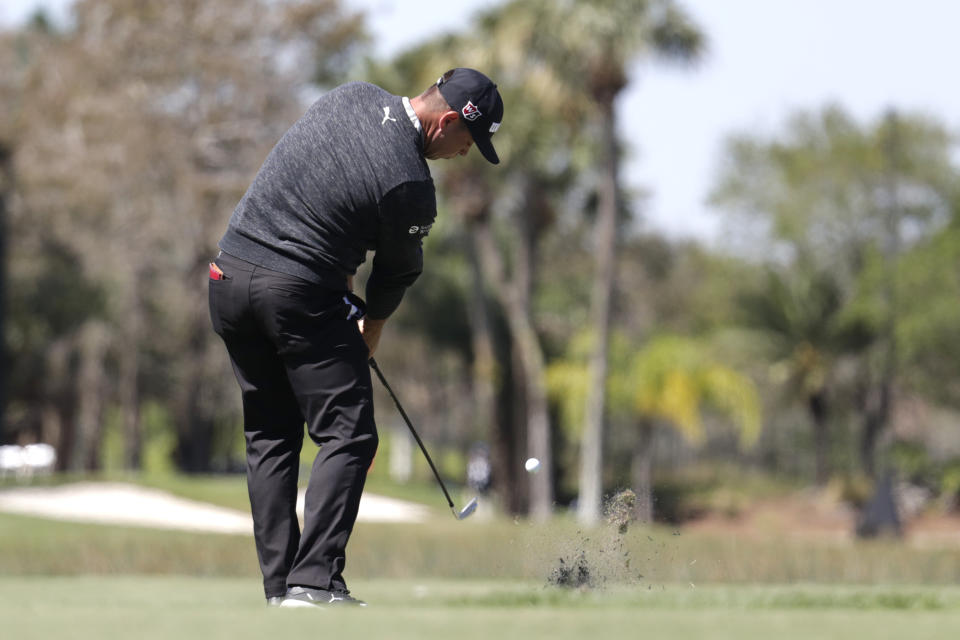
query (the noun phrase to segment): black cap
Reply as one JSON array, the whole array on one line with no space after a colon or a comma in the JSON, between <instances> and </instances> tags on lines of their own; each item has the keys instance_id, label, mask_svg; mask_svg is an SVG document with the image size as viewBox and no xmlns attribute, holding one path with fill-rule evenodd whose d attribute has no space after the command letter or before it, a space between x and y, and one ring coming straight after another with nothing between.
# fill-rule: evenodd
<instances>
[{"instance_id":1,"label":"black cap","mask_svg":"<svg viewBox=\"0 0 960 640\"><path fill-rule=\"evenodd\" d=\"M436 82L441 94L453 110L458 111L469 130L475 143L485 159L494 164L499 164L499 159L491 141L492 136L500 126L503 114L503 102L495 84L486 76L477 70L466 68L456 68L446 80L442 77Z\"/></svg>"}]
</instances>

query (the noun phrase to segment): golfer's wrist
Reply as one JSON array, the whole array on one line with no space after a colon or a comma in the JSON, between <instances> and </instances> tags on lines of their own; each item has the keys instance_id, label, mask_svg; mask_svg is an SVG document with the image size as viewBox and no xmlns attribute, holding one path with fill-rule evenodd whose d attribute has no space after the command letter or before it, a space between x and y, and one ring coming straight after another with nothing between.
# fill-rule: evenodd
<instances>
[{"instance_id":1,"label":"golfer's wrist","mask_svg":"<svg viewBox=\"0 0 960 640\"><path fill-rule=\"evenodd\" d=\"M383 327L387 319L377 319L363 318L360 322L360 328L361 334L367 346L371 356L372 356L377 347Z\"/></svg>"}]
</instances>

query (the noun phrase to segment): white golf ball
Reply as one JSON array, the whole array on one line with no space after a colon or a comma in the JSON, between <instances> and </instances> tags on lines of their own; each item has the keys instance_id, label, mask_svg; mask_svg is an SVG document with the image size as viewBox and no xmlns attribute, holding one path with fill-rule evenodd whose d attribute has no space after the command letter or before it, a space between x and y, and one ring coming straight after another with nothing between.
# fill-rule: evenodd
<instances>
[{"instance_id":1,"label":"white golf ball","mask_svg":"<svg viewBox=\"0 0 960 640\"><path fill-rule=\"evenodd\" d=\"M531 457L526 460L525 464L525 468L527 472L531 473L535 473L539 471L540 467L540 461L536 458Z\"/></svg>"}]
</instances>

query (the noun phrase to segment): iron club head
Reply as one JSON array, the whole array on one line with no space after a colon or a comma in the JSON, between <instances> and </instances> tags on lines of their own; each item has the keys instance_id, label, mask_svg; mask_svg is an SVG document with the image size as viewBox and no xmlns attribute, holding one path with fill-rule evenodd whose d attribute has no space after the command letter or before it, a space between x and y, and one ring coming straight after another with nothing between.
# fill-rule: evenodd
<instances>
[{"instance_id":1,"label":"iron club head","mask_svg":"<svg viewBox=\"0 0 960 640\"><path fill-rule=\"evenodd\" d=\"M478 503L477 497L474 497L458 512L452 509L455 516L458 520L462 520L470 516L476 510Z\"/></svg>"}]
</instances>

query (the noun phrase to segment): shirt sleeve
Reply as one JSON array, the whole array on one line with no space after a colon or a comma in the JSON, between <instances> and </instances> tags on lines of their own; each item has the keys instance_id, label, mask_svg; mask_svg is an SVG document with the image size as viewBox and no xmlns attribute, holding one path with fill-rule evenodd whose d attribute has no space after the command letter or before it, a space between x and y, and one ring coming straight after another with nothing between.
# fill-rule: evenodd
<instances>
[{"instance_id":1,"label":"shirt sleeve","mask_svg":"<svg viewBox=\"0 0 960 640\"><path fill-rule=\"evenodd\" d=\"M423 268L422 240L428 233L436 217L436 202L435 191L432 181L402 183L386 194L381 201L378 214L379 220L374 258L366 289L367 315L372 319L383 319L391 315L399 305L406 289L417 279Z\"/></svg>"}]
</instances>

